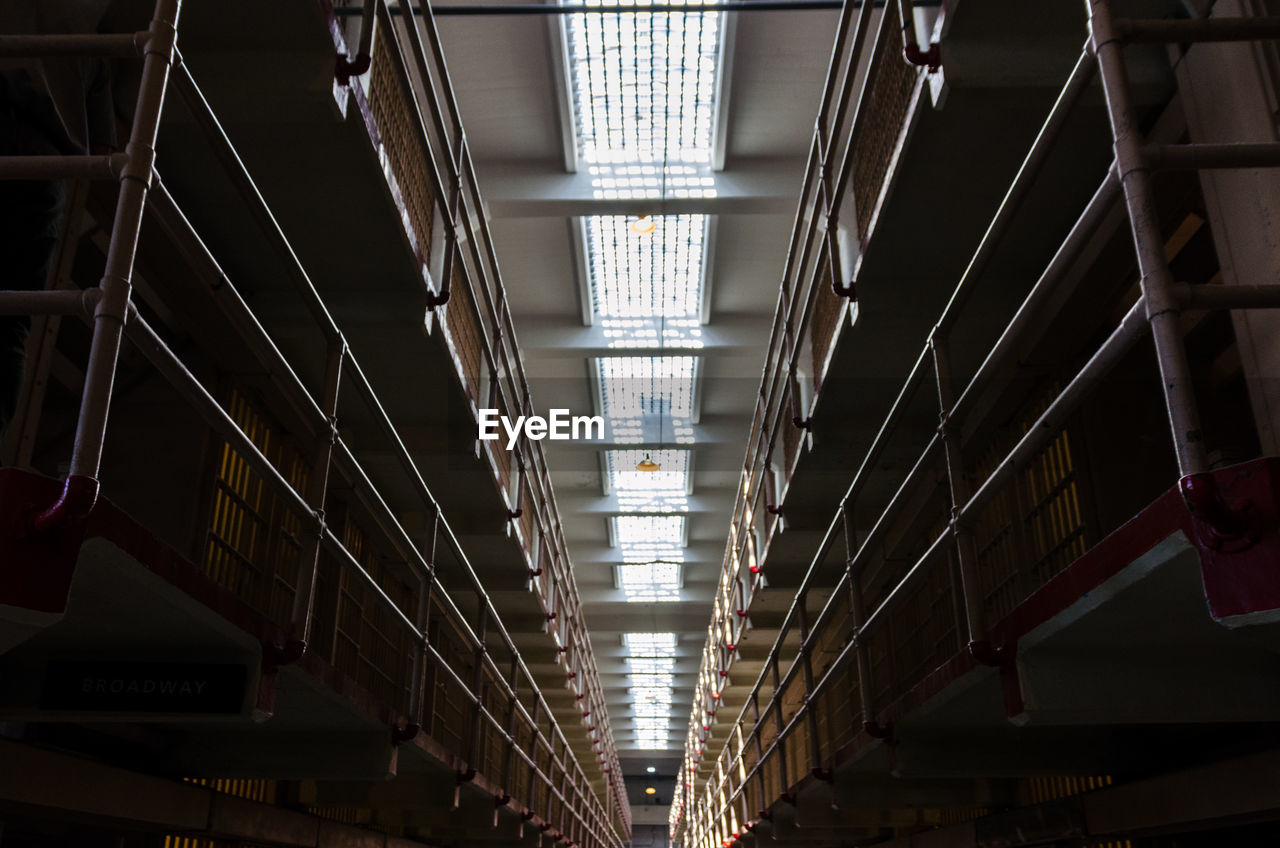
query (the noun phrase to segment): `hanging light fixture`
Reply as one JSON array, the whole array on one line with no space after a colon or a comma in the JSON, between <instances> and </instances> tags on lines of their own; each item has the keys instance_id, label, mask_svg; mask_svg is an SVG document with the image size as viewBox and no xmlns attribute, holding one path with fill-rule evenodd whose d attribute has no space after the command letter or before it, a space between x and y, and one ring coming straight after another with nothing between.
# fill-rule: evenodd
<instances>
[{"instance_id":1,"label":"hanging light fixture","mask_svg":"<svg viewBox=\"0 0 1280 848\"><path fill-rule=\"evenodd\" d=\"M636 471L647 472L658 472L661 468L661 464L653 460L647 451L644 457L636 466Z\"/></svg>"},{"instance_id":2,"label":"hanging light fixture","mask_svg":"<svg viewBox=\"0 0 1280 848\"><path fill-rule=\"evenodd\" d=\"M656 229L656 221L652 215L645 214L630 223L629 227L632 233L639 235L650 235L654 233Z\"/></svg>"}]
</instances>

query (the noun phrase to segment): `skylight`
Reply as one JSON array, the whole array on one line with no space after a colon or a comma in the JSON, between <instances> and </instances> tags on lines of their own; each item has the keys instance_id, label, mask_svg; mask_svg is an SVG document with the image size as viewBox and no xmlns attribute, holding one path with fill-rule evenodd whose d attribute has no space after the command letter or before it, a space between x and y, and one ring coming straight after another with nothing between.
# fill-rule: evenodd
<instances>
[{"instance_id":1,"label":"skylight","mask_svg":"<svg viewBox=\"0 0 1280 848\"><path fill-rule=\"evenodd\" d=\"M678 563L666 562L654 562L652 563L627 563L616 567L618 587L622 590L627 602L671 602L680 600L681 567Z\"/></svg>"},{"instance_id":2,"label":"skylight","mask_svg":"<svg viewBox=\"0 0 1280 848\"><path fill-rule=\"evenodd\" d=\"M719 11L694 13L574 14L565 21L569 59L569 75L580 157L588 163L642 166L616 175L626 180L641 179L641 187L657 187L665 175L656 168L666 162L709 164L713 139L721 18ZM619 0L594 0L604 7L619 5Z\"/></svg>"},{"instance_id":3,"label":"skylight","mask_svg":"<svg viewBox=\"0 0 1280 848\"><path fill-rule=\"evenodd\" d=\"M685 520L684 516L658 515L623 515L612 518L612 528L615 541L621 549L623 563L683 562L684 557L684 544Z\"/></svg>"},{"instance_id":4,"label":"skylight","mask_svg":"<svg viewBox=\"0 0 1280 848\"><path fill-rule=\"evenodd\" d=\"M613 441L621 443L660 442L668 439L681 444L693 443L692 417L696 358L691 356L619 356L597 358L597 373L601 389L602 413L611 427Z\"/></svg>"},{"instance_id":5,"label":"skylight","mask_svg":"<svg viewBox=\"0 0 1280 848\"><path fill-rule=\"evenodd\" d=\"M611 348L702 348L700 321L706 229L706 215L692 214L659 216L653 235L637 239L626 216L593 216L585 219L586 248L590 263L590 283L594 313Z\"/></svg>"},{"instance_id":6,"label":"skylight","mask_svg":"<svg viewBox=\"0 0 1280 848\"><path fill-rule=\"evenodd\" d=\"M690 453L684 450L660 450L648 451L629 449L605 451L607 490L615 495L620 510L632 513L678 513L688 511L688 493L690 486L689 465ZM661 467L658 471L637 471L636 466L647 456Z\"/></svg>"},{"instance_id":7,"label":"skylight","mask_svg":"<svg viewBox=\"0 0 1280 848\"><path fill-rule=\"evenodd\" d=\"M676 635L672 633L624 633L622 638L624 647L628 656L633 657L675 657Z\"/></svg>"},{"instance_id":8,"label":"skylight","mask_svg":"<svg viewBox=\"0 0 1280 848\"><path fill-rule=\"evenodd\" d=\"M622 636L629 676L629 690L632 698L637 747L644 749L662 749L668 746L670 738L671 707L673 698L676 637L675 633L626 633Z\"/></svg>"}]
</instances>

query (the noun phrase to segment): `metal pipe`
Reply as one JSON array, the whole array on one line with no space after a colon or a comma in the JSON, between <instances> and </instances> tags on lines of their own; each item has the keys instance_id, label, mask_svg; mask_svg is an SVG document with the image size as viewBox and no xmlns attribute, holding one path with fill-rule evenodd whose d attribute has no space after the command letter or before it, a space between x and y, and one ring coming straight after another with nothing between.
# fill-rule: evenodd
<instances>
[{"instance_id":1,"label":"metal pipe","mask_svg":"<svg viewBox=\"0 0 1280 848\"><path fill-rule=\"evenodd\" d=\"M95 308L92 337L69 472L59 499L35 518L35 527L43 532L87 515L96 500L97 478L102 454L113 385L126 315L130 308L131 280L141 223L155 160L155 145L174 48L181 0L157 0L148 40L132 129L125 149L126 156L101 286L102 296Z\"/></svg>"},{"instance_id":2,"label":"metal pipe","mask_svg":"<svg viewBox=\"0 0 1280 848\"><path fill-rule=\"evenodd\" d=\"M1270 168L1280 167L1280 143L1229 143L1149 144L1142 147L1141 152L1149 166L1155 169L1174 170Z\"/></svg>"},{"instance_id":3,"label":"metal pipe","mask_svg":"<svg viewBox=\"0 0 1280 848\"><path fill-rule=\"evenodd\" d=\"M977 572L977 554L971 530L966 522L961 521L959 508L967 499L969 487L956 424L949 412L954 406L953 384L950 360L949 340L946 335L935 332L930 337L934 363L940 413L938 432L943 444L950 506L949 530L954 541L959 563L961 591L967 629L969 650L976 656L983 651L974 647L987 644L984 598Z\"/></svg>"},{"instance_id":4,"label":"metal pipe","mask_svg":"<svg viewBox=\"0 0 1280 848\"><path fill-rule=\"evenodd\" d=\"M331 344L327 360L323 399L328 426L315 449L307 482L306 500L319 517L323 528L328 484L335 446L338 439L338 420L337 415L343 363L349 352L345 339L340 337L337 343ZM299 571L291 615L291 634L305 644L309 642L313 611L315 589L323 539L318 532L312 541L310 554Z\"/></svg>"},{"instance_id":5,"label":"metal pipe","mask_svg":"<svg viewBox=\"0 0 1280 848\"><path fill-rule=\"evenodd\" d=\"M1091 0L1088 8L1091 37L1098 63L1115 146L1116 164L1124 191L1140 274L1140 284L1148 312L1180 476L1205 472L1208 464L1191 376L1178 319L1178 306L1171 292L1174 282L1164 255L1164 240L1153 196L1149 167L1142 152L1144 141L1133 112L1120 39L1114 29L1108 0Z\"/></svg>"},{"instance_id":6,"label":"metal pipe","mask_svg":"<svg viewBox=\"0 0 1280 848\"><path fill-rule=\"evenodd\" d=\"M495 16L528 15L607 14L646 14L728 12L830 10L842 8L843 0L719 0L705 4L685 3L625 4L606 6L572 3L561 5L519 4L481 5L431 5L431 11L434 16ZM337 17L351 17L362 13L361 7L341 6L333 9ZM943 0L920 0L919 7L939 7ZM883 8L886 4L885 0L875 0L871 5L875 8ZM865 5L861 0L850 0L850 5L858 9ZM421 7L414 7L414 14L422 16ZM400 15L404 12L397 7L391 14Z\"/></svg>"},{"instance_id":7,"label":"metal pipe","mask_svg":"<svg viewBox=\"0 0 1280 848\"><path fill-rule=\"evenodd\" d=\"M99 155L22 155L0 156L0 181L15 180L55 180L64 179L119 180L130 157L123 153Z\"/></svg>"},{"instance_id":8,"label":"metal pipe","mask_svg":"<svg viewBox=\"0 0 1280 848\"><path fill-rule=\"evenodd\" d=\"M98 57L135 57L142 56L151 33L148 29L134 33L74 34L10 34L0 35L0 58L7 59L64 56L77 58Z\"/></svg>"},{"instance_id":9,"label":"metal pipe","mask_svg":"<svg viewBox=\"0 0 1280 848\"><path fill-rule=\"evenodd\" d=\"M12 290L0 290L0 315L92 315L94 307L101 296L101 289L95 288L83 290L40 290L34 291Z\"/></svg>"},{"instance_id":10,"label":"metal pipe","mask_svg":"<svg viewBox=\"0 0 1280 848\"><path fill-rule=\"evenodd\" d=\"M1255 17L1200 18L1194 19L1159 19L1135 20L1118 18L1114 20L1114 30L1118 36L1131 43L1172 43L1187 44L1205 42L1251 41L1280 39L1280 16L1261 16Z\"/></svg>"},{"instance_id":11,"label":"metal pipe","mask_svg":"<svg viewBox=\"0 0 1280 848\"><path fill-rule=\"evenodd\" d=\"M1184 283L1176 285L1174 293L1184 309L1200 310L1223 309L1255 309L1280 308L1280 285L1189 285Z\"/></svg>"},{"instance_id":12,"label":"metal pipe","mask_svg":"<svg viewBox=\"0 0 1280 848\"><path fill-rule=\"evenodd\" d=\"M905 60L912 65L921 66L927 66L931 71L937 69L941 65L940 46L936 43L931 43L927 51L921 51L918 42L918 36L914 19L914 0L899 0L898 4L902 27L903 53Z\"/></svg>"}]
</instances>

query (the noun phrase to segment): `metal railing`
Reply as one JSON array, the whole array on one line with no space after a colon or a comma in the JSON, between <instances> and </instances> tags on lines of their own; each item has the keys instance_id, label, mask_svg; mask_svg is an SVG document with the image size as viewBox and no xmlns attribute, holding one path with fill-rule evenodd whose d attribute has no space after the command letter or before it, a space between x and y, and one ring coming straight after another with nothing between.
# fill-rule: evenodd
<instances>
[{"instance_id":1,"label":"metal railing","mask_svg":"<svg viewBox=\"0 0 1280 848\"><path fill-rule=\"evenodd\" d=\"M376 2L377 26L395 36L379 43L392 51L391 64L410 81L408 92L412 101L410 129L425 158L431 198L435 198L444 243L438 292L429 303L445 309L445 328L471 336L468 327L450 323L449 306L456 280L464 281L467 306L455 321L474 322L474 337L479 341L481 374L468 377L460 366L473 407L486 406L517 414L533 414L533 403L488 221L430 5L395 2L396 7L412 8L415 14L392 15L389 4ZM601 764L626 830L630 812L621 782L613 777L621 774L607 713L606 703L587 631L542 443L523 437L510 455L493 441L486 444L500 482L513 492L510 513L529 558L534 587L565 657L565 667L579 694L584 719L588 718L601 743ZM420 244L427 234L417 233Z\"/></svg>"},{"instance_id":2,"label":"metal railing","mask_svg":"<svg viewBox=\"0 0 1280 848\"><path fill-rule=\"evenodd\" d=\"M833 734L818 727L831 701L857 704L860 727L844 705L835 714L873 740L890 732L878 719L879 684L868 649L892 621L894 611L937 572L940 560L951 562L958 576L957 645L981 665L1002 666L1014 660L1003 647L991 644L973 525L1006 485L1061 434L1069 414L1146 332L1151 331L1182 490L1190 511L1225 537L1231 537L1233 518L1218 499L1208 468L1178 316L1182 311L1280 307L1280 286L1191 287L1172 278L1151 191L1152 170L1280 166L1280 143L1150 145L1137 130L1121 53L1126 43L1258 40L1280 36L1280 19L1146 21L1113 19L1108 0L1090 0L1089 39L964 273L860 463L806 571L760 674L703 787L694 782L711 739L709 720L736 648L734 617L744 618L760 581L759 532L766 537L778 526L776 518L757 530L755 517L774 514L781 499L769 478L770 459L789 397L794 430L807 426L796 383L797 338L804 330L823 268L812 262L807 289L795 282L815 243L827 252L838 294L853 293L840 279L831 226L821 235L814 224L799 242L812 185L827 171L821 153L834 147L842 131L838 123L827 130L826 111L840 70L851 4L845 5L781 294L714 619L684 762L683 792L673 803L672 836L685 847L728 844L753 827L775 802L794 799L793 788L805 777L831 778ZM961 452L961 424L975 415L979 396L1050 307L1076 257L1118 202L1127 212L1140 274L1140 295L1102 345L1031 420L1024 434L969 488ZM1101 79L1114 145L1114 160L1104 179L1031 290L958 397L955 393L948 342L960 310L976 288L1073 107L1096 75ZM940 422L867 533L859 538L852 511L889 439L902 426L915 393L926 383L935 384ZM874 607L866 609L864 570L911 498L941 464L946 509L919 554L895 570ZM841 540L846 546L843 571L833 587L818 585L819 567ZM820 188L811 220L840 211L823 197L838 198L839 185ZM783 643L793 628L799 629L800 649L784 669ZM810 616L805 599L811 592L827 596L816 618ZM829 659L816 674L814 654L821 648ZM856 143L860 107L854 112L851 146ZM893 54L875 53L871 61L894 62Z\"/></svg>"},{"instance_id":3,"label":"metal railing","mask_svg":"<svg viewBox=\"0 0 1280 848\"><path fill-rule=\"evenodd\" d=\"M176 49L180 0L158 0L150 30L130 35L7 36L0 40L0 55L143 55L143 69L134 122L123 155L67 157L0 156L0 179L119 179L120 187L102 281L82 291L0 292L0 314L89 314L94 326L70 467L60 498L33 519L36 533L56 533L88 515L96 501L107 419L122 340L126 335L176 391L237 454L298 521L307 543L288 620L276 622L293 642L273 650L294 659L314 630L316 571L327 556L375 602L412 645L410 685L395 740L411 739L432 709L428 678L441 678L462 693L471 711L466 743L456 752L468 765L461 779L471 779L481 767L510 790L514 780L513 762L527 771L525 798L503 791L498 803L515 803L575 844L619 846L629 820L603 699L585 631L541 447L524 445L518 461L527 502L548 549L548 618L560 618L567 669L578 669L583 702L589 706L610 791L598 797L467 557L375 391ZM201 270L208 293L314 441L305 486L297 487L270 461L138 311L131 299L131 278L144 214L148 208L187 261ZM231 283L154 171L155 144L166 94L172 87L182 97L257 224L285 264L288 279L325 341L325 380L319 393L309 390ZM431 304L445 305L460 239L471 247L470 263L457 264L477 310L478 334L497 398L507 410L532 408L476 182L431 16L404 15L409 27L393 31L384 3L376 11L398 52L402 38L412 46L425 100L434 119L434 138L419 119L418 129L446 239L445 274ZM339 391L354 391L377 425L432 527L426 537L408 531L337 431ZM346 480L377 526L380 541L405 561L418 585L411 609L391 597L325 521L325 506L334 473ZM427 635L432 609L439 610L474 651L475 680L463 680ZM446 550L461 567L467 586L481 602L474 626L436 582L436 563ZM482 739L497 740L504 762L500 768L484 758ZM499 668L486 645L495 641L511 654L511 668ZM503 709L490 709L484 696L499 691ZM451 163L441 179L437 159ZM431 46L431 60L423 47L422 32Z\"/></svg>"},{"instance_id":4,"label":"metal railing","mask_svg":"<svg viewBox=\"0 0 1280 848\"><path fill-rule=\"evenodd\" d=\"M887 12L876 23L874 4L845 3L841 13L790 240L739 487L731 517L728 544L694 696L682 775L672 807L673 832L693 781L695 756L710 734L710 720L719 709L718 690L733 659L750 598L761 581L760 564L771 536L779 527L785 480L799 458L801 440L808 426L799 376L809 324L822 316L823 342L811 346L813 372L820 373L831 353L838 326L855 291L844 282L838 233L851 186L858 190L859 202L873 206L883 190L895 141L904 128L910 102L918 96L924 77L898 58L903 51L901 33ZM860 141L873 133L880 155L864 163ZM866 234L869 213L860 207L855 227L860 237ZM836 298L835 309L821 298L827 284Z\"/></svg>"}]
</instances>

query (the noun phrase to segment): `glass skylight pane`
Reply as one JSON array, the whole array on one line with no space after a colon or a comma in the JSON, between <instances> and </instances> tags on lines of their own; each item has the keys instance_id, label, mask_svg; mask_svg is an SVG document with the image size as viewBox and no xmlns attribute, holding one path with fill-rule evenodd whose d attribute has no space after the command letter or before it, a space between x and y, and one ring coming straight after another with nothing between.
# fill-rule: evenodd
<instances>
[{"instance_id":1,"label":"glass skylight pane","mask_svg":"<svg viewBox=\"0 0 1280 848\"><path fill-rule=\"evenodd\" d=\"M571 95L581 157L589 163L646 164L669 162L698 163L710 161L717 82L718 54L722 16L720 12L655 14L574 14L565 21ZM603 7L618 5L619 0L598 0Z\"/></svg>"},{"instance_id":2,"label":"glass skylight pane","mask_svg":"<svg viewBox=\"0 0 1280 848\"><path fill-rule=\"evenodd\" d=\"M687 492L689 487L689 452L672 450L619 450L605 452L606 472L610 490L615 494L620 510L635 513L674 513L687 512L689 508ZM660 471L636 471L636 465L647 456L660 465Z\"/></svg>"},{"instance_id":3,"label":"glass skylight pane","mask_svg":"<svg viewBox=\"0 0 1280 848\"><path fill-rule=\"evenodd\" d=\"M626 443L674 441L678 443L691 443L693 439L692 418L696 356L642 356L638 357L602 357L597 359L597 371L602 397L602 413L612 431L608 435L614 442Z\"/></svg>"},{"instance_id":4,"label":"glass skylight pane","mask_svg":"<svg viewBox=\"0 0 1280 848\"><path fill-rule=\"evenodd\" d=\"M648 451L628 449L606 451L606 465L612 490L617 492L688 491L689 450L660 450ZM659 471L638 471L635 466L647 456L661 466Z\"/></svg>"},{"instance_id":5,"label":"glass skylight pane","mask_svg":"<svg viewBox=\"0 0 1280 848\"><path fill-rule=\"evenodd\" d=\"M623 633L623 644L627 654L633 657L675 657L676 635L672 633Z\"/></svg>"},{"instance_id":6,"label":"glass skylight pane","mask_svg":"<svg viewBox=\"0 0 1280 848\"><path fill-rule=\"evenodd\" d=\"M589 259L591 293L594 313L611 348L702 348L700 321L707 216L697 214L658 216L653 234L638 238L626 216L594 216L586 218L586 248Z\"/></svg>"},{"instance_id":7,"label":"glass skylight pane","mask_svg":"<svg viewBox=\"0 0 1280 848\"><path fill-rule=\"evenodd\" d=\"M626 657L625 661L629 671L636 673L655 673L674 672L675 658L658 657Z\"/></svg>"},{"instance_id":8,"label":"glass skylight pane","mask_svg":"<svg viewBox=\"0 0 1280 848\"><path fill-rule=\"evenodd\" d=\"M664 515L629 515L613 517L614 536L621 550L623 563L650 563L659 562L678 563L684 560L684 517Z\"/></svg>"},{"instance_id":9,"label":"glass skylight pane","mask_svg":"<svg viewBox=\"0 0 1280 848\"><path fill-rule=\"evenodd\" d=\"M663 602L678 601L680 597L681 572L679 563L656 562L624 564L616 568L619 588L623 591L628 602Z\"/></svg>"}]
</instances>

